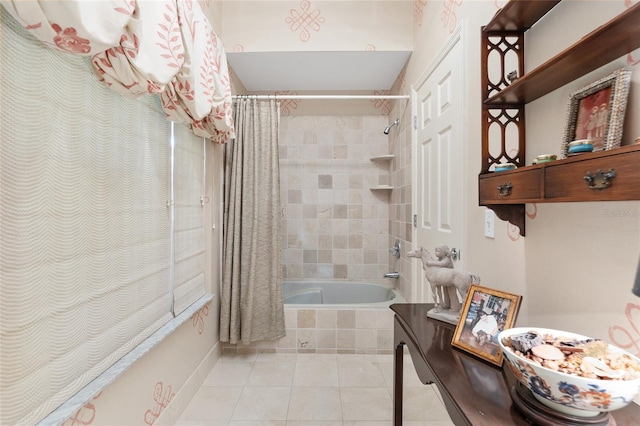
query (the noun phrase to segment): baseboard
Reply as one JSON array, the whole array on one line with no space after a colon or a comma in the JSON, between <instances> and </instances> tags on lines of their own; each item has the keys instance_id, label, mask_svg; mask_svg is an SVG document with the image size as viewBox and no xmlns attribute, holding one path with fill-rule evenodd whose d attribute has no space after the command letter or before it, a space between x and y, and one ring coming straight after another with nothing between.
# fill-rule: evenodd
<instances>
[{"instance_id":1,"label":"baseboard","mask_svg":"<svg viewBox=\"0 0 640 426\"><path fill-rule=\"evenodd\" d=\"M179 391L175 395L169 404L154 423L154 426L173 426L178 420L199 389L209 373L222 354L222 346L220 342L217 342L189 377Z\"/></svg>"}]
</instances>

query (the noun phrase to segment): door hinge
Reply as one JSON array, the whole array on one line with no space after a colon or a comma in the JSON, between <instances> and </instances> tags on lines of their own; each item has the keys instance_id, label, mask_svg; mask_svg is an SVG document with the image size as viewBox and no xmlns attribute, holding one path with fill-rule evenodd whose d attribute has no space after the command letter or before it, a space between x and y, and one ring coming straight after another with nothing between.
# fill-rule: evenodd
<instances>
[{"instance_id":1,"label":"door hinge","mask_svg":"<svg viewBox=\"0 0 640 426\"><path fill-rule=\"evenodd\" d=\"M417 214L414 214L413 217L413 224L414 228L417 228Z\"/></svg>"},{"instance_id":2,"label":"door hinge","mask_svg":"<svg viewBox=\"0 0 640 426\"><path fill-rule=\"evenodd\" d=\"M414 115L413 118L413 126L416 131L418 128L418 119L417 115Z\"/></svg>"}]
</instances>

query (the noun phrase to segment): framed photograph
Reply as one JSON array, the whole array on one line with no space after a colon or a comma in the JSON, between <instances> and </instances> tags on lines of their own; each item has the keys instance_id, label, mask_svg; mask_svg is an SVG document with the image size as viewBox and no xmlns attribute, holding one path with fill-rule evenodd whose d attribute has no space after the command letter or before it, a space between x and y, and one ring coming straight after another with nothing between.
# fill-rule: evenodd
<instances>
[{"instance_id":1,"label":"framed photograph","mask_svg":"<svg viewBox=\"0 0 640 426\"><path fill-rule=\"evenodd\" d=\"M622 135L624 119L629 91L631 71L620 69L608 76L572 93L570 97L567 115L567 121L562 145L561 158L565 158L569 155L568 146L570 142L578 140L591 139L593 144L593 151L609 150L620 146Z\"/></svg>"},{"instance_id":2,"label":"framed photograph","mask_svg":"<svg viewBox=\"0 0 640 426\"><path fill-rule=\"evenodd\" d=\"M515 323L519 309L522 296L504 292L477 285L471 285L467 293L466 299L451 343L453 346L468 352L480 358L499 366L502 366L503 356L497 338L500 331L513 327Z\"/></svg>"}]
</instances>

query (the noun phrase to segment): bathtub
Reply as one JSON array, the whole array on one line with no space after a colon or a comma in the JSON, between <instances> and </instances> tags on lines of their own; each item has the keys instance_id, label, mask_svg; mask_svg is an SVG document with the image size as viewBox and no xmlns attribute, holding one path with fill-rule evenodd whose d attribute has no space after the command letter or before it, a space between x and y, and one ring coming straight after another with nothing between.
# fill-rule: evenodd
<instances>
[{"instance_id":1,"label":"bathtub","mask_svg":"<svg viewBox=\"0 0 640 426\"><path fill-rule=\"evenodd\" d=\"M342 305L356 305L366 307L387 307L392 304L403 301L398 291L382 284L348 281L285 281L283 287L283 301L285 305L329 305L338 307Z\"/></svg>"},{"instance_id":2,"label":"bathtub","mask_svg":"<svg viewBox=\"0 0 640 426\"><path fill-rule=\"evenodd\" d=\"M406 301L398 291L383 284L349 281L314 280L284 281L283 294L286 335L276 341L253 342L247 346L224 343L223 351L237 353L254 352L348 354L393 354L393 311L388 307L394 303L402 303Z\"/></svg>"}]
</instances>

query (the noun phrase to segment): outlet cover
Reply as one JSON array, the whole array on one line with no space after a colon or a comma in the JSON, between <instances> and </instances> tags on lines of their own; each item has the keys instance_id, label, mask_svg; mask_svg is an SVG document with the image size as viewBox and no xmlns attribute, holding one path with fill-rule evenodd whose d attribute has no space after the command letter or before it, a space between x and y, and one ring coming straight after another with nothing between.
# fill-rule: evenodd
<instances>
[{"instance_id":1,"label":"outlet cover","mask_svg":"<svg viewBox=\"0 0 640 426\"><path fill-rule=\"evenodd\" d=\"M484 233L485 237L491 238L495 238L495 214L492 210L488 209L485 210Z\"/></svg>"}]
</instances>

